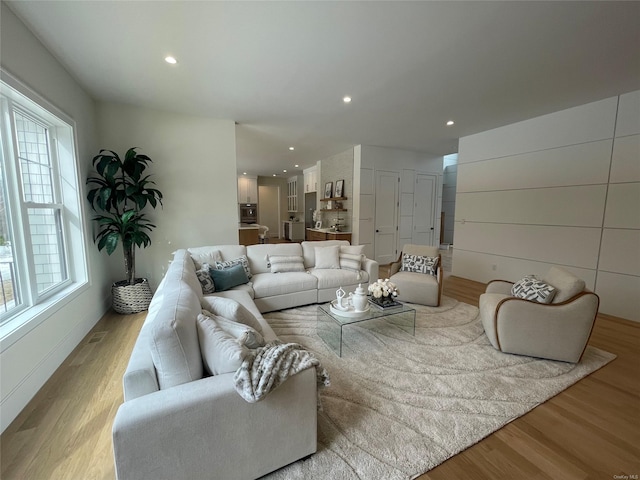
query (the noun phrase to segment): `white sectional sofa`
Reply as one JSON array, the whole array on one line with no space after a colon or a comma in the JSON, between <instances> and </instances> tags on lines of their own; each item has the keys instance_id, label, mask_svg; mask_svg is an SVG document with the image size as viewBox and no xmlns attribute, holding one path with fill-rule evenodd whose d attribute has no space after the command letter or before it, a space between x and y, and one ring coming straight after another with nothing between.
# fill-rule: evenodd
<instances>
[{"instance_id":1,"label":"white sectional sofa","mask_svg":"<svg viewBox=\"0 0 640 480\"><path fill-rule=\"evenodd\" d=\"M328 241L248 246L229 245L178 250L151 303L147 317L134 346L123 380L124 400L115 417L113 428L113 443L117 478L121 480L138 479L250 479L257 478L315 452L317 439L317 390L315 369L304 370L290 378L259 403L247 403L234 389L234 373L206 376L196 326L198 315L208 304L197 276L195 258L219 258L223 261L234 260L246 254L252 275L250 282L212 295L232 299L248 309L260 324L266 342L278 338L260 313L329 300L334 297L336 288L341 286L347 290L378 276L378 263L363 257L361 272L338 268L317 269L315 248L325 246L348 246L348 242ZM266 260L267 255L303 257L305 272L271 273Z\"/></svg>"}]
</instances>

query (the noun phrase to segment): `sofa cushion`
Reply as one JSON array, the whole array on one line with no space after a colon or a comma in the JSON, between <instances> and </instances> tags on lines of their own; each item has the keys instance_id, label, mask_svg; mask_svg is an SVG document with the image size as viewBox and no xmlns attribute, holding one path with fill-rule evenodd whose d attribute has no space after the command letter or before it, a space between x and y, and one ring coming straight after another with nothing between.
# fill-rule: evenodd
<instances>
[{"instance_id":1,"label":"sofa cushion","mask_svg":"<svg viewBox=\"0 0 640 480\"><path fill-rule=\"evenodd\" d=\"M556 293L556 289L552 286L538 279L533 275L527 275L522 279L515 283L511 289L511 293L514 297L545 304L551 303L552 300Z\"/></svg>"},{"instance_id":2,"label":"sofa cushion","mask_svg":"<svg viewBox=\"0 0 640 480\"><path fill-rule=\"evenodd\" d=\"M203 308L202 314L214 320L223 330L231 335L242 345L246 346L247 348L254 349L265 345L264 339L260 332L249 326L214 314Z\"/></svg>"},{"instance_id":3,"label":"sofa cushion","mask_svg":"<svg viewBox=\"0 0 640 480\"><path fill-rule=\"evenodd\" d=\"M206 371L212 375L228 373L237 371L240 367L249 350L238 342L232 335L228 333L213 319L200 313L197 318L197 330L202 358Z\"/></svg>"},{"instance_id":4,"label":"sofa cushion","mask_svg":"<svg viewBox=\"0 0 640 480\"><path fill-rule=\"evenodd\" d=\"M272 274L292 272L304 272L305 269L302 257L297 255L268 255L266 260Z\"/></svg>"},{"instance_id":5,"label":"sofa cushion","mask_svg":"<svg viewBox=\"0 0 640 480\"><path fill-rule=\"evenodd\" d=\"M335 246L319 247L315 247L315 269L340 269L340 245L333 245Z\"/></svg>"},{"instance_id":6,"label":"sofa cushion","mask_svg":"<svg viewBox=\"0 0 640 480\"><path fill-rule=\"evenodd\" d=\"M545 282L555 287L557 291L553 299L552 303L561 303L568 300L581 292L585 289L585 282L568 271L560 267L553 266L543 278Z\"/></svg>"},{"instance_id":7,"label":"sofa cushion","mask_svg":"<svg viewBox=\"0 0 640 480\"><path fill-rule=\"evenodd\" d=\"M201 301L201 308L209 311L216 315L247 325L262 333L262 327L254 315L243 305L234 299L217 296L205 296Z\"/></svg>"},{"instance_id":8,"label":"sofa cushion","mask_svg":"<svg viewBox=\"0 0 640 480\"><path fill-rule=\"evenodd\" d=\"M294 293L316 289L318 282L316 277L305 272L291 272L277 274L265 273L253 275L253 286L255 298L260 298Z\"/></svg>"},{"instance_id":9,"label":"sofa cushion","mask_svg":"<svg viewBox=\"0 0 640 480\"><path fill-rule=\"evenodd\" d=\"M314 268L309 271L311 275L317 278L318 289L337 288L341 286L354 285L360 283L365 283L369 281L367 272L363 271L356 271L345 269L320 269Z\"/></svg>"},{"instance_id":10,"label":"sofa cushion","mask_svg":"<svg viewBox=\"0 0 640 480\"><path fill-rule=\"evenodd\" d=\"M300 244L302 249L302 254L304 258L304 262L306 269L311 268L315 266L315 247L325 247L337 245L342 246L349 246L349 242L345 240L325 240L323 241L305 241ZM346 253L352 253L351 251Z\"/></svg>"},{"instance_id":11,"label":"sofa cushion","mask_svg":"<svg viewBox=\"0 0 640 480\"><path fill-rule=\"evenodd\" d=\"M178 280L165 290L162 304L155 317L151 322L151 354L160 388L164 389L202 378L202 361L195 323L198 315L201 311L200 300L192 286L182 280Z\"/></svg>"},{"instance_id":12,"label":"sofa cushion","mask_svg":"<svg viewBox=\"0 0 640 480\"><path fill-rule=\"evenodd\" d=\"M217 291L224 291L237 286L248 283L248 278L245 270L240 263L220 269L216 268L211 268L209 272Z\"/></svg>"},{"instance_id":13,"label":"sofa cushion","mask_svg":"<svg viewBox=\"0 0 640 480\"><path fill-rule=\"evenodd\" d=\"M302 256L302 249L300 243L280 243L278 244L262 244L252 245L247 247L247 255L252 274L263 273L270 272L270 267L267 266L267 255L277 255Z\"/></svg>"},{"instance_id":14,"label":"sofa cushion","mask_svg":"<svg viewBox=\"0 0 640 480\"><path fill-rule=\"evenodd\" d=\"M198 270L203 268L203 264L215 265L215 262L222 261L222 257L220 251L217 247L211 246L204 246L202 247L196 247L188 248L187 250L195 265Z\"/></svg>"}]
</instances>

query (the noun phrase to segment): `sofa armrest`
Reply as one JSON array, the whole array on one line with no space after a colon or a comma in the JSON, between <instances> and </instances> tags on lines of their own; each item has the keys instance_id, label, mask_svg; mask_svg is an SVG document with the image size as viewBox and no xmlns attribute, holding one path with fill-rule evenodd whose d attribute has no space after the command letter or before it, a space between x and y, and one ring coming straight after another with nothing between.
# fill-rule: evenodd
<instances>
[{"instance_id":1,"label":"sofa armrest","mask_svg":"<svg viewBox=\"0 0 640 480\"><path fill-rule=\"evenodd\" d=\"M124 400L128 401L160 390L153 361L149 348L151 328L149 324L145 324L142 328L134 346L125 372L123 376L123 388Z\"/></svg>"},{"instance_id":2,"label":"sofa armrest","mask_svg":"<svg viewBox=\"0 0 640 480\"><path fill-rule=\"evenodd\" d=\"M163 390L126 402L120 406L113 423L113 442L117 479L152 479L207 478L241 479L256 478L317 451L317 397L315 368L311 368L297 374L287 380L260 402L249 404L234 389L233 373L205 378ZM279 448L272 448L275 440Z\"/></svg>"},{"instance_id":3,"label":"sofa armrest","mask_svg":"<svg viewBox=\"0 0 640 480\"><path fill-rule=\"evenodd\" d=\"M379 276L379 265L377 261L365 257L362 263L362 270L366 271L369 276L369 282L372 283L378 280Z\"/></svg>"},{"instance_id":4,"label":"sofa armrest","mask_svg":"<svg viewBox=\"0 0 640 480\"><path fill-rule=\"evenodd\" d=\"M502 300L497 306L495 316L495 328L500 351L577 363L582 356L592 331L599 304L599 296L590 292L583 292L567 302L559 304L543 304L513 297Z\"/></svg>"},{"instance_id":5,"label":"sofa armrest","mask_svg":"<svg viewBox=\"0 0 640 480\"><path fill-rule=\"evenodd\" d=\"M514 283L509 281L503 280L492 280L486 285L485 293L495 293L507 295L511 295L511 290L514 284Z\"/></svg>"}]
</instances>

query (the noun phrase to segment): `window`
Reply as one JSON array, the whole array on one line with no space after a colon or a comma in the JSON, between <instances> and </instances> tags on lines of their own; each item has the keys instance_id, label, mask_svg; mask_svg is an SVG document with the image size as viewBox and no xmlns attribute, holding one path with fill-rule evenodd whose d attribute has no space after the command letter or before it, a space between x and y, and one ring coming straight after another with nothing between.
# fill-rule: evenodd
<instances>
[{"instance_id":1,"label":"window","mask_svg":"<svg viewBox=\"0 0 640 480\"><path fill-rule=\"evenodd\" d=\"M74 144L73 127L45 106L43 101L37 103L10 84L1 81L0 86L1 139L0 200L0 325L28 312L31 308L43 305L49 300L65 292L68 287L86 278L86 263L83 242L80 202ZM3 80L8 76L3 71Z\"/></svg>"}]
</instances>

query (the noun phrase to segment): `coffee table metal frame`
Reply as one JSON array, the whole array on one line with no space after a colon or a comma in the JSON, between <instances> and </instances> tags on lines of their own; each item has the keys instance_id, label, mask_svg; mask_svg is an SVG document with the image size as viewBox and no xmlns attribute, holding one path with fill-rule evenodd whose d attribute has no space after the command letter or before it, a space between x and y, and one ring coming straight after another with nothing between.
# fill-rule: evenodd
<instances>
[{"instance_id":1,"label":"coffee table metal frame","mask_svg":"<svg viewBox=\"0 0 640 480\"><path fill-rule=\"evenodd\" d=\"M415 336L415 321L416 311L405 304L387 309L383 310L371 305L369 311L361 317L354 318L340 316L331 312L329 303L317 305L317 333L327 346L342 358L342 351L344 331L344 327L354 325L373 320L383 318L389 323L395 325L414 336Z\"/></svg>"}]
</instances>

